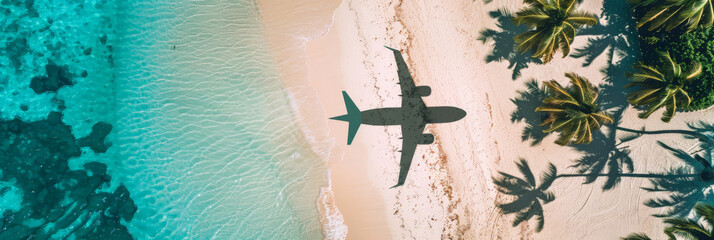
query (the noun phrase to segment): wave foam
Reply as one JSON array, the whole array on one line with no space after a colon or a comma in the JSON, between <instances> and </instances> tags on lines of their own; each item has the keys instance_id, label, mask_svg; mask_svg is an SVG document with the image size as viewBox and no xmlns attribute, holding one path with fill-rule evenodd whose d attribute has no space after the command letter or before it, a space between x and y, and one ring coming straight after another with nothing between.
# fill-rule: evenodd
<instances>
[{"instance_id":1,"label":"wave foam","mask_svg":"<svg viewBox=\"0 0 714 240\"><path fill-rule=\"evenodd\" d=\"M331 188L331 181L329 180L330 174L328 169L328 187L320 187L320 193L318 199L317 205L320 216L320 222L321 222L324 239L335 240L342 240L347 238L348 228L344 223L344 218L335 204L334 193Z\"/></svg>"}]
</instances>

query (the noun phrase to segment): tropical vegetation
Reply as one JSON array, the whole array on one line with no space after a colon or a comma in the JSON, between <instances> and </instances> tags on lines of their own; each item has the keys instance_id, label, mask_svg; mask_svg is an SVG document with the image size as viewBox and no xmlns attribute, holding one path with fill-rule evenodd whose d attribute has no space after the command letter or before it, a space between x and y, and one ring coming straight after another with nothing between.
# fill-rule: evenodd
<instances>
[{"instance_id":1,"label":"tropical vegetation","mask_svg":"<svg viewBox=\"0 0 714 240\"><path fill-rule=\"evenodd\" d=\"M630 1L634 8L642 12L637 24L638 28L648 24L648 31L663 30L669 31L681 27L687 31L691 31L699 27L711 27L714 22L714 9L712 0L631 0Z\"/></svg>"},{"instance_id":2,"label":"tropical vegetation","mask_svg":"<svg viewBox=\"0 0 714 240\"><path fill-rule=\"evenodd\" d=\"M690 63L699 62L702 66L702 71L698 78L694 81L685 82L682 89L687 92L692 101L690 105L682 108L682 110L689 111L694 111L707 108L714 104L714 31L710 28L700 28L693 31L681 34L677 32L654 32L640 31L641 38L639 42L641 51L641 60L644 64L656 66L662 64L659 56L659 52L669 52L672 59L682 63Z\"/></svg>"},{"instance_id":3,"label":"tropical vegetation","mask_svg":"<svg viewBox=\"0 0 714 240\"><path fill-rule=\"evenodd\" d=\"M534 58L540 58L543 63L547 63L553 59L553 56L558 49L563 53L563 57L569 56L570 48L577 31L581 28L597 24L597 20L596 15L576 10L578 4L578 0L524 0L526 7L518 12L512 21L515 25L525 25L532 30L514 36L517 50L521 52L525 52L532 51Z\"/></svg>"},{"instance_id":4,"label":"tropical vegetation","mask_svg":"<svg viewBox=\"0 0 714 240\"><path fill-rule=\"evenodd\" d=\"M608 124L613 122L613 118L600 109L597 103L598 89L586 79L573 73L566 73L565 76L569 78L571 85L564 87L554 80L545 82L549 96L544 99L541 106L535 109L536 112L546 112L547 118L540 124L549 126L543 132L560 132L560 137L554 142L560 145L566 145L570 143L581 144L592 142L592 132L597 130L604 124Z\"/></svg>"},{"instance_id":5,"label":"tropical vegetation","mask_svg":"<svg viewBox=\"0 0 714 240\"><path fill-rule=\"evenodd\" d=\"M700 202L695 205L694 210L699 219L695 220L687 218L670 218L663 220L664 223L668 224L668 226L664 228L664 232L670 240L682 239L695 239L699 240L714 239L714 206ZM647 240L651 239L646 234L640 233L633 233L621 239L626 240Z\"/></svg>"},{"instance_id":6,"label":"tropical vegetation","mask_svg":"<svg viewBox=\"0 0 714 240\"><path fill-rule=\"evenodd\" d=\"M652 113L661 108L665 108L661 121L669 122L674 116L677 109L683 107L687 107L692 101L688 94L684 89L684 84L696 79L702 72L702 65L696 61L691 66L684 70L681 65L673 60L668 52L660 53L662 64L656 67L640 63L633 65L637 72L627 74L632 82L625 87L639 87L636 91L630 92L628 96L628 101L635 106L640 106L648 108L646 111L639 114L640 118L648 118Z\"/></svg>"},{"instance_id":7,"label":"tropical vegetation","mask_svg":"<svg viewBox=\"0 0 714 240\"><path fill-rule=\"evenodd\" d=\"M678 110L691 111L705 109L714 104L714 31L710 28L714 22L714 0L627 0L634 9L634 18L623 17L621 22L609 21L619 12L611 9L624 9L623 2L604 2L602 19L609 19L605 25L594 28L586 28L598 24L595 15L576 10L581 0L523 0L526 6L510 19L514 24L507 33L521 33L512 37L518 54L529 54L545 63L550 62L558 50L565 58L569 55L575 35L584 28L581 34L596 36L585 48L575 50L575 57L587 57L583 66L587 66L601 53L608 50L610 66L602 71L606 75L602 100L598 100L599 89L587 79L574 73L565 74L571 84L564 86L553 80L543 82L545 90L541 91L536 81L527 84L528 90L512 101L520 107L511 115L513 121L526 121L528 126L523 135L524 142L532 138L536 144L550 133L559 132L556 143L560 145L579 144L572 147L586 154L570 166L576 169L575 173L559 174L555 165L549 163L538 182L525 159L516 162L520 177L501 172L492 179L499 193L510 196L505 203L497 204L503 214L515 214L514 227L535 218L537 223L535 230L540 232L545 224L543 205L554 201L555 197L549 189L558 178L583 177L586 184L607 176L603 190L614 188L622 177L647 178L652 186L641 189L658 195L643 202L646 207L662 210L652 216L666 218L665 234L671 239L714 239L714 207L697 202L710 200L709 192L714 188L714 167L711 162L714 151L714 127L710 124L688 125L692 130L659 130L631 129L621 126L619 122L629 103L640 111L639 118L647 118L664 107L662 122L670 122ZM635 173L628 143L644 134L682 134L686 138L699 140L698 151L677 149L659 141L659 145L670 152L683 163L671 167L660 173ZM647 235L636 233L622 239L650 239ZM617 79L626 76L631 82L623 87L624 82ZM605 132L597 131L605 124L611 124ZM498 34L488 31L482 40ZM683 218L691 215L694 210L696 219ZM639 34L639 42L631 41ZM539 123L543 130L532 126ZM616 42L620 48L606 41ZM635 50L639 44L640 54ZM527 27L518 30L515 26ZM533 134L533 128L540 134Z\"/></svg>"}]
</instances>

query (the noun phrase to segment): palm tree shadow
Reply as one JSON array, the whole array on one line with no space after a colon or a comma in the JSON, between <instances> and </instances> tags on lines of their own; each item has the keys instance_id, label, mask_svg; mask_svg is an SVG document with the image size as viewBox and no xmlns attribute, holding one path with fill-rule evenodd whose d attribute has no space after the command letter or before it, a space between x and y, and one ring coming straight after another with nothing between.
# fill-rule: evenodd
<instances>
[{"instance_id":1,"label":"palm tree shadow","mask_svg":"<svg viewBox=\"0 0 714 240\"><path fill-rule=\"evenodd\" d=\"M632 66L636 61L636 55L631 53L626 55L616 62L609 64L604 68L601 71L605 77L599 86L600 92L598 99L599 106L612 114L614 118L614 126L618 124L622 113L628 107L627 94L625 87L629 81L626 77L626 73L633 70Z\"/></svg>"},{"instance_id":2,"label":"palm tree shadow","mask_svg":"<svg viewBox=\"0 0 714 240\"><path fill-rule=\"evenodd\" d=\"M673 167L662 174L671 175L680 175L689 174L694 176L671 178L662 178L650 179L651 187L643 187L644 190L651 192L669 192L669 196L650 199L644 202L644 205L653 208L660 208L665 209L663 213L652 215L658 217L686 217L691 211L696 203L700 201L704 201L708 202L710 198L708 193L712 191L711 187L712 183L712 167L709 161L699 156L692 157L691 155L680 149L676 149L658 141L659 145L673 153L673 155L684 162L686 166Z\"/></svg>"},{"instance_id":3,"label":"palm tree shadow","mask_svg":"<svg viewBox=\"0 0 714 240\"><path fill-rule=\"evenodd\" d=\"M602 187L603 190L609 190L615 187L621 181L622 173L632 173L634 169L633 160L629 155L630 151L628 147L621 145L627 141L623 140L618 141L615 132L611 131L606 134L599 131L594 134L593 140L590 144L584 145L576 145L575 148L585 153L584 156L574 161L572 167L576 169L578 173L586 174L584 184L588 184L594 182L607 169L606 175L607 179Z\"/></svg>"},{"instance_id":4,"label":"palm tree shadow","mask_svg":"<svg viewBox=\"0 0 714 240\"><path fill-rule=\"evenodd\" d=\"M518 96L510 100L516 105L516 110L511 113L511 122L525 122L526 126L522 133L522 141L527 141L531 140L531 147L540 144L545 137L550 134L542 132L547 128L545 126L541 126L540 124L545 116L545 114L540 112L536 112L535 109L542 104L543 99L547 97L548 94L546 88L538 83L535 79L533 79L526 82L526 91L518 91Z\"/></svg>"},{"instance_id":5,"label":"palm tree shadow","mask_svg":"<svg viewBox=\"0 0 714 240\"><path fill-rule=\"evenodd\" d=\"M485 59L487 63L498 61L496 62L506 61L510 62L508 68L513 69L512 78L514 81L520 76L523 69L527 68L529 63L542 63L540 59L534 58L532 57L530 52L522 53L516 51L514 37L519 34L528 31L527 26L517 26L510 21L515 15L504 9L500 9L498 10L489 12L490 17L495 19L500 30L490 29L485 29L481 31L478 39L483 43L492 42L494 47L493 51L487 55Z\"/></svg>"},{"instance_id":6,"label":"palm tree shadow","mask_svg":"<svg viewBox=\"0 0 714 240\"><path fill-rule=\"evenodd\" d=\"M624 143L635 139L642 135L627 133L620 133L616 129L620 123L623 114L628 105L626 93L622 90L627 82L625 76L625 72L629 71L635 59L634 56L626 55L616 63L607 65L602 71L606 76L603 83L599 85L600 91L600 95L598 99L599 106L608 111L611 115L613 119L613 124L608 126L609 131L605 132L601 131L593 132L593 140L590 144L572 145L577 150L583 152L583 157L574 161L573 167L580 173L587 174L584 184L588 184L594 182L606 170L607 179L602 187L605 191L613 188L620 182L622 173L628 172L632 172L634 168L632 159L629 157L630 151Z\"/></svg>"},{"instance_id":7,"label":"palm tree shadow","mask_svg":"<svg viewBox=\"0 0 714 240\"><path fill-rule=\"evenodd\" d=\"M696 123L687 123L688 127L694 131L700 133L714 139L714 124L705 122L704 121L700 121ZM714 142L708 141L699 141L700 150L697 151L693 154L703 154L705 159L714 159ZM689 139L693 139L702 140L694 136L686 135L685 134L685 138Z\"/></svg>"},{"instance_id":8,"label":"palm tree shadow","mask_svg":"<svg viewBox=\"0 0 714 240\"><path fill-rule=\"evenodd\" d=\"M520 159L516 164L523 177L523 179L503 172L499 172L499 176L492 178L493 182L496 186L498 191L504 194L513 196L515 199L508 203L497 203L503 214L515 214L515 218L513 224L514 227L535 217L537 221L536 230L538 233L544 226L543 204L547 204L555 199L555 195L548 189L557 177L557 170L555 166L549 163L548 168L541 176L539 185L528 164L524 159Z\"/></svg>"},{"instance_id":9,"label":"palm tree shadow","mask_svg":"<svg viewBox=\"0 0 714 240\"><path fill-rule=\"evenodd\" d=\"M626 92L623 90L628 81L625 73L632 70L632 65L636 62L639 51L637 44L637 34L626 1L612 0L604 0L602 16L607 20L607 25L598 25L592 28L582 30L578 35L595 35L586 46L575 50L574 57L585 57L584 66L588 66L599 56L604 53L608 56L608 65L601 70L605 77L599 86L600 92L598 99L599 106L607 111L612 115L614 124L608 126L609 132L599 131L593 133L593 142L585 145L574 145L576 150L583 152L583 157L574 161L573 167L580 173L587 174L584 184L593 183L605 170L607 179L602 188L608 190L614 188L620 181L623 173L632 172L634 168L632 160L629 156L630 150L623 144L640 136L636 134L621 133L616 130L624 112L628 105Z\"/></svg>"},{"instance_id":10,"label":"palm tree shadow","mask_svg":"<svg viewBox=\"0 0 714 240\"><path fill-rule=\"evenodd\" d=\"M604 0L601 17L606 20L593 27L581 30L577 35L584 36L591 36L587 44L583 47L575 49L572 56L576 58L585 58L584 66L589 66L598 57L604 53L608 54L608 59L611 63L617 55L626 55L637 51L637 37L636 24L627 1L619 0Z\"/></svg>"}]
</instances>

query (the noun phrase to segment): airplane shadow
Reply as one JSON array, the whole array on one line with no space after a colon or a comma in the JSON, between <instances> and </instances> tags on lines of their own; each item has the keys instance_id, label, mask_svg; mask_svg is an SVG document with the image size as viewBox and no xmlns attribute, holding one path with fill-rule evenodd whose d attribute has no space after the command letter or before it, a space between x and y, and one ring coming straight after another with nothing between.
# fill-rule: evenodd
<instances>
[{"instance_id":1,"label":"airplane shadow","mask_svg":"<svg viewBox=\"0 0 714 240\"><path fill-rule=\"evenodd\" d=\"M492 42L494 49L487 55L485 60L488 63L496 61L497 62L508 61L509 65L508 68L513 70L512 76L512 80L516 80L521 75L521 71L527 68L530 63L534 63L538 64L542 63L540 59L534 58L532 57L530 52L522 53L518 52L515 48L515 42L513 38L519 34L528 31L527 26L517 26L510 21L515 16L507 10L503 9L498 10L489 12L490 17L495 19L500 30L494 29L485 29L481 31L478 40L483 43Z\"/></svg>"}]
</instances>

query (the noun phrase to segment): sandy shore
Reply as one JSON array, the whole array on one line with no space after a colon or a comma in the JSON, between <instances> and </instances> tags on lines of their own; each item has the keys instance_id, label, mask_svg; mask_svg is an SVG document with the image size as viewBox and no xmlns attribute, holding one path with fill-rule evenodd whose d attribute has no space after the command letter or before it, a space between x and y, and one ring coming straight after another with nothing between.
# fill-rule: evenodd
<instances>
[{"instance_id":1,"label":"sandy shore","mask_svg":"<svg viewBox=\"0 0 714 240\"><path fill-rule=\"evenodd\" d=\"M344 217L349 239L423 239L454 238L477 239L614 239L632 232L644 232L656 237L660 236L661 219L649 216L662 210L645 207L641 202L654 196L639 188L650 185L645 178L625 178L609 192L601 189L604 179L585 185L578 179L558 180L552 188L558 198L545 206L545 229L535 234L533 223L511 227L513 216L501 214L496 205L509 199L496 191L490 179L499 171L517 174L514 161L526 157L537 175L551 161L564 173L574 173L573 162L584 154L582 149L554 145L555 135L546 136L540 144L533 145L521 137L528 121L512 121L512 114L529 107L513 103L532 78L540 82L553 79L565 84L564 72L576 72L597 84L608 85L605 68L620 65L623 55L616 53L612 59L607 52L594 54L592 62L585 57L557 58L545 66L516 58L488 61L487 57L506 51L501 45L512 38L512 30L502 13L515 12L522 6L521 0L485 1L477 0L443 1L296 1L290 5L274 0L259 0L266 32L280 67L281 76L295 103L294 108L300 115L306 137L331 168L332 196L319 198L318 207ZM361 127L352 146L346 146L347 124L325 119L346 113L340 91L346 90L360 109L400 106L399 90L393 57L383 44L402 50L417 85L430 85L434 92L423 100L430 106L446 105L457 106L467 111L467 117L456 123L428 126L426 130L436 136L436 144L419 146L406 184L401 188L387 189L396 183L401 135L399 127ZM690 151L695 143L679 135L646 135L618 147L629 149L636 173L658 172L679 162L668 151L655 143L659 141ZM635 109L627 108L621 111L621 126L633 128L662 129L687 129L686 123L713 117L713 110L678 114L670 124L661 124L656 112L650 120L638 120ZM624 26L607 24L611 20L603 11L624 11L607 0L585 1L581 8L597 14L612 33L592 32L576 38L573 49L584 48L591 40L599 38L615 41L626 36L616 32ZM495 29L494 38L480 41L484 29ZM327 232L325 237L339 239L343 235ZM520 76L514 79L514 68L521 68Z\"/></svg>"}]
</instances>

